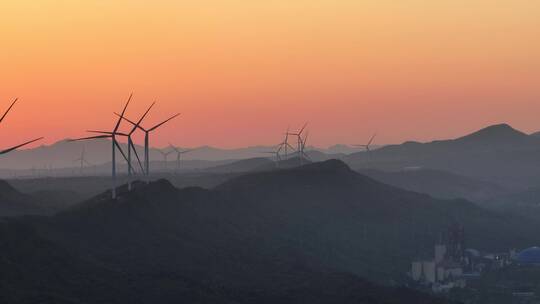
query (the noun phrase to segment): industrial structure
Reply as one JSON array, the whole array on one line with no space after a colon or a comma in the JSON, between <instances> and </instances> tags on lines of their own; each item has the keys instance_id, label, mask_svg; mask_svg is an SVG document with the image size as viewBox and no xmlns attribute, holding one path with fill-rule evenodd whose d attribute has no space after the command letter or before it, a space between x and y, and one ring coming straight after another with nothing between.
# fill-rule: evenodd
<instances>
[{"instance_id":1,"label":"industrial structure","mask_svg":"<svg viewBox=\"0 0 540 304\"><path fill-rule=\"evenodd\" d=\"M435 292L443 291L458 287L465 288L466 282L463 276L466 264L465 253L465 235L463 226L456 224L450 226L446 234L441 236L439 241L434 247L434 255L428 259L419 259L412 262L410 276L413 281L431 288Z\"/></svg>"}]
</instances>

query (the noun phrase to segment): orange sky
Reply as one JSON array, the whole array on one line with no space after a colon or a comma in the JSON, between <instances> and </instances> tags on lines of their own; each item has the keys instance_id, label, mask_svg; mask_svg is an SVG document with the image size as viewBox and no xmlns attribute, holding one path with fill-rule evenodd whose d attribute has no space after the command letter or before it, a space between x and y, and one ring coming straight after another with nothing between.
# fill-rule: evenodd
<instances>
[{"instance_id":1,"label":"orange sky","mask_svg":"<svg viewBox=\"0 0 540 304\"><path fill-rule=\"evenodd\" d=\"M18 0L0 2L0 109L7 107L12 97L18 96L21 102L0 129L4 146L42 134L48 143L67 137L81 136L89 128L112 128L112 111L119 111L130 92L134 92L134 105L129 113L136 116L153 98L159 102L149 120L154 122L178 110L184 116L156 134L154 144L163 145L170 141L179 145L192 146L205 144L225 147L277 143L286 126L297 127L308 120L314 145L363 142L373 131L379 131L381 143L454 137L492 123L507 122L525 131L540 131L540 1L516 0L421 1L417 0L275 0L271 1L209 0L93 0Z\"/></svg>"}]
</instances>

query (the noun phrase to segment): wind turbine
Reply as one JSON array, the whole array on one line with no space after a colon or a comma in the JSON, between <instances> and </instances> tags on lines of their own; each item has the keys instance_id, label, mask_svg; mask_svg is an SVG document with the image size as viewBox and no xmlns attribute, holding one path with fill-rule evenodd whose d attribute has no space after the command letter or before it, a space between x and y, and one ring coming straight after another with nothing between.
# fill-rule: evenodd
<instances>
[{"instance_id":1,"label":"wind turbine","mask_svg":"<svg viewBox=\"0 0 540 304\"><path fill-rule=\"evenodd\" d=\"M20 148L40 140L44 138L42 137L41 137L26 142L10 148L6 149L0 151L0 155L6 154ZM4 113L0 119L0 123L2 122L11 110L18 100L18 98L15 98L9 107Z\"/></svg>"},{"instance_id":2,"label":"wind turbine","mask_svg":"<svg viewBox=\"0 0 540 304\"><path fill-rule=\"evenodd\" d=\"M294 133L289 133L288 131L288 135L296 136L297 138L297 151L300 161L300 165L304 164L303 163L302 146L303 139L302 141L302 135L304 131L307 126L307 121L302 128L298 132Z\"/></svg>"},{"instance_id":3,"label":"wind turbine","mask_svg":"<svg viewBox=\"0 0 540 304\"><path fill-rule=\"evenodd\" d=\"M168 157L172 152L173 154L174 150L170 150L168 151L165 149L158 149L159 153L163 156L164 162L164 170L166 173L167 169Z\"/></svg>"},{"instance_id":4,"label":"wind turbine","mask_svg":"<svg viewBox=\"0 0 540 304\"><path fill-rule=\"evenodd\" d=\"M85 146L83 146L80 157L74 160L74 162L79 162L80 164L80 174L82 177L84 170L84 166L86 165L90 165L88 166L92 165L87 161L86 156L85 150Z\"/></svg>"},{"instance_id":5,"label":"wind turbine","mask_svg":"<svg viewBox=\"0 0 540 304\"><path fill-rule=\"evenodd\" d=\"M154 101L140 118L130 131L130 132L126 134L122 133L117 134L121 136L126 136L128 139L128 151L127 162L131 165L128 165L128 176L131 177L133 173L132 158L131 156L132 150L135 155L142 173L144 174L144 169L141 162L137 151L135 146L133 142L132 136L152 108L155 104ZM112 132L94 131L93 130L88 132L103 134L112 134ZM118 115L117 113L114 114Z\"/></svg>"},{"instance_id":6,"label":"wind turbine","mask_svg":"<svg viewBox=\"0 0 540 304\"><path fill-rule=\"evenodd\" d=\"M101 135L93 136L89 137L85 137L71 140L69 141L78 141L95 139L99 139L110 138L112 143L112 178L113 182L112 193L112 198L116 199L117 178L116 165L116 148L120 152L124 159L128 162L128 166L132 166L116 138L118 136L128 136L124 133L118 132L118 130L121 124L122 118L124 116L128 106L130 104L133 94L130 95L123 109L122 113L116 123L114 128L112 132L94 131L100 133L104 133Z\"/></svg>"},{"instance_id":7,"label":"wind turbine","mask_svg":"<svg viewBox=\"0 0 540 304\"><path fill-rule=\"evenodd\" d=\"M305 157L306 159L310 160L310 159L309 155L305 153L305 149L309 134L309 133L307 130L306 133L305 137L301 140L301 144L300 157L303 158Z\"/></svg>"},{"instance_id":8,"label":"wind turbine","mask_svg":"<svg viewBox=\"0 0 540 304\"><path fill-rule=\"evenodd\" d=\"M145 133L145 172L148 178L150 174L150 167L149 146L149 137L150 133L154 131L166 123L180 115L180 113L178 113L165 120L158 124L148 129L144 128L140 124L138 125L134 122L130 120L122 115L115 113L116 115L125 120Z\"/></svg>"},{"instance_id":9,"label":"wind turbine","mask_svg":"<svg viewBox=\"0 0 540 304\"><path fill-rule=\"evenodd\" d=\"M171 143L170 146L177 154L176 162L176 166L177 174L180 169L181 161L181 157L182 155L193 151L194 149L181 150L179 147L173 146Z\"/></svg>"},{"instance_id":10,"label":"wind turbine","mask_svg":"<svg viewBox=\"0 0 540 304\"><path fill-rule=\"evenodd\" d=\"M284 148L285 154L285 159L288 159L288 148L290 148L294 151L296 149L289 144L288 140L290 133L290 127L288 127L286 131L284 141L280 144L282 149L283 148Z\"/></svg>"},{"instance_id":11,"label":"wind turbine","mask_svg":"<svg viewBox=\"0 0 540 304\"><path fill-rule=\"evenodd\" d=\"M371 148L370 148L377 134L375 133L370 139L367 144L361 145L355 145L353 146L364 148L367 153L368 153L368 157L371 159L372 157Z\"/></svg>"},{"instance_id":12,"label":"wind turbine","mask_svg":"<svg viewBox=\"0 0 540 304\"><path fill-rule=\"evenodd\" d=\"M266 154L270 154L275 156L276 160L275 159L276 165L276 167L279 167L279 164L281 160L281 156L280 153L284 146L286 145L283 143L281 143L274 147L277 148L273 151L263 151L260 153Z\"/></svg>"}]
</instances>

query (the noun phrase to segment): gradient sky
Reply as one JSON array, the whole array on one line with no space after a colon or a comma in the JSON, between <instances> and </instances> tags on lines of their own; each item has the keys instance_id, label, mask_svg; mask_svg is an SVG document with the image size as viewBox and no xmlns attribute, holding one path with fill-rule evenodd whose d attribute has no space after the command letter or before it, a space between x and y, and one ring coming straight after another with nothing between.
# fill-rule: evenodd
<instances>
[{"instance_id":1,"label":"gradient sky","mask_svg":"<svg viewBox=\"0 0 540 304\"><path fill-rule=\"evenodd\" d=\"M63 138L85 135L84 129L112 129L112 111L119 111L130 92L134 92L134 103L129 114L136 116L154 99L159 101L148 122L155 122L173 112L182 112L183 116L156 134L154 144L163 145L170 141L183 146L212 145L224 147L277 143L288 124L294 129L309 120L313 145L364 142L376 130L379 134L378 142L384 143L454 137L492 123L507 122L524 131L540 131L540 1L526 0L424 0L270 0L266 1L214 0L92 0L9 0L0 2L0 109L6 108L13 97L20 97L20 102L0 130L4 146L42 134L48 144Z\"/></svg>"}]
</instances>

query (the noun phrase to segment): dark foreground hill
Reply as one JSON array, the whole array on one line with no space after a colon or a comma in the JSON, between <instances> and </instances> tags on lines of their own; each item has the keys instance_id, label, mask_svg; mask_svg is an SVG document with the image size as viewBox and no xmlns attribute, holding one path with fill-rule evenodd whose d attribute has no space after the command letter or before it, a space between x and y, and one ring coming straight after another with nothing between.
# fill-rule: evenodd
<instances>
[{"instance_id":1,"label":"dark foreground hill","mask_svg":"<svg viewBox=\"0 0 540 304\"><path fill-rule=\"evenodd\" d=\"M0 179L0 217L9 217L27 215L50 215L61 209L67 199L72 199L73 197L63 192L51 191L42 191L29 194L25 194L20 192L9 184L9 183Z\"/></svg>"},{"instance_id":2,"label":"dark foreground hill","mask_svg":"<svg viewBox=\"0 0 540 304\"><path fill-rule=\"evenodd\" d=\"M383 283L402 281L411 259L431 245L448 224L458 221L465 226L470 246L482 249L496 249L527 246L539 240L534 232L538 227L529 221L499 216L462 200L444 201L382 184L352 171L341 161L327 161L293 169L254 173L235 178L211 190L196 188L177 189L165 180L135 186L135 190L127 193L124 188L115 202L105 193L55 216L15 219L0 223L0 246L9 250L0 250L0 302L15 303L202 303L437 303L435 299L407 290L373 285L360 277Z\"/></svg>"},{"instance_id":3,"label":"dark foreground hill","mask_svg":"<svg viewBox=\"0 0 540 304\"><path fill-rule=\"evenodd\" d=\"M414 169L395 171L385 171L370 169L364 169L359 172L383 183L395 186L404 189L421 193L425 193L437 198L448 199L454 199L461 198L477 202L483 202L509 193L509 191L501 186L491 182L487 182L445 171L429 169Z\"/></svg>"}]
</instances>

